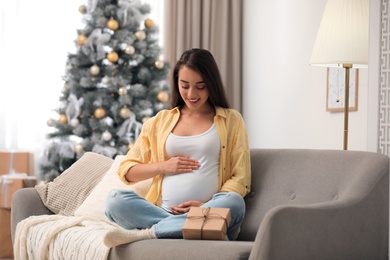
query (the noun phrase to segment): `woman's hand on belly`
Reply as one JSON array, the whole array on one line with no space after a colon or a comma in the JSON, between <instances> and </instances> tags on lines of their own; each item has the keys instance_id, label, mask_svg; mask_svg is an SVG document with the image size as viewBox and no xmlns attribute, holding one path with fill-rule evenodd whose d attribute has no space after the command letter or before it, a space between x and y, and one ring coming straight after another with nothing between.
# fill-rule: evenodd
<instances>
[{"instance_id":1,"label":"woman's hand on belly","mask_svg":"<svg viewBox=\"0 0 390 260\"><path fill-rule=\"evenodd\" d=\"M198 161L184 156L175 156L164 162L161 165L160 171L164 174L169 175L173 175L183 173L187 173L197 169L201 166L200 165Z\"/></svg>"},{"instance_id":2,"label":"woman's hand on belly","mask_svg":"<svg viewBox=\"0 0 390 260\"><path fill-rule=\"evenodd\" d=\"M182 203L177 206L171 206L170 208L173 214L179 215L182 214L187 213L190 209L192 207L199 207L203 205L204 203L200 201L195 200L191 200Z\"/></svg>"}]
</instances>

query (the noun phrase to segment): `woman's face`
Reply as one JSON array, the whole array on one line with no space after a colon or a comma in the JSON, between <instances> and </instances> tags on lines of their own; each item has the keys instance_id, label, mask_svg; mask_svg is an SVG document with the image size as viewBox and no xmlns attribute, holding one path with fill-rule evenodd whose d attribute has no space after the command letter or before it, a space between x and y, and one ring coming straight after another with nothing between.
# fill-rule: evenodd
<instances>
[{"instance_id":1,"label":"woman's face","mask_svg":"<svg viewBox=\"0 0 390 260\"><path fill-rule=\"evenodd\" d=\"M203 79L199 73L184 66L179 70L178 77L178 85L180 94L186 105L190 110L196 110L200 111L201 110L208 109L210 106L208 102L209 94L208 90Z\"/></svg>"}]
</instances>

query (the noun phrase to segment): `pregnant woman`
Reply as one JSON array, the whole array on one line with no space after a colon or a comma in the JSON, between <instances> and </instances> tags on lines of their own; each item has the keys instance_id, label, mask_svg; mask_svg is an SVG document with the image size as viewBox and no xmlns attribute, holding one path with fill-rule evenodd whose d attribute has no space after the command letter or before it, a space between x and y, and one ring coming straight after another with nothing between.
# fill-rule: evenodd
<instances>
[{"instance_id":1,"label":"pregnant woman","mask_svg":"<svg viewBox=\"0 0 390 260\"><path fill-rule=\"evenodd\" d=\"M245 214L245 204L243 198L250 190L250 157L246 126L240 113L229 107L218 67L211 53L203 49L190 49L185 51L175 65L172 76L171 109L161 111L155 116L144 123L141 133L135 144L121 163L118 172L119 178L128 185L147 179L154 178L145 199L133 192L128 190L112 190L107 197L106 217L122 227L111 231L105 236L104 241L107 246L111 247L144 239L161 238L182 238L182 226L191 207L230 208L231 220L227 233L227 238L235 241Z\"/></svg>"}]
</instances>

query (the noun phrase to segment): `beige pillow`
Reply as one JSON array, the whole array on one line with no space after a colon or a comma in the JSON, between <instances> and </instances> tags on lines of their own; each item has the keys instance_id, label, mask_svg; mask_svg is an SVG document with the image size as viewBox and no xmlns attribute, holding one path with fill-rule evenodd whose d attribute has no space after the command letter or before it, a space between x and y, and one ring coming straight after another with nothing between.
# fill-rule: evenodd
<instances>
[{"instance_id":1,"label":"beige pillow","mask_svg":"<svg viewBox=\"0 0 390 260\"><path fill-rule=\"evenodd\" d=\"M50 182L37 185L35 188L39 194L45 206L54 213L68 216L73 215L76 209L81 205L92 190L101 179L111 166L113 162L113 159L93 152L87 152L60 175Z\"/></svg>"},{"instance_id":2,"label":"beige pillow","mask_svg":"<svg viewBox=\"0 0 390 260\"><path fill-rule=\"evenodd\" d=\"M132 190L142 197L144 197L149 189L152 179L141 181L131 185L127 185L120 180L117 174L118 169L121 161L125 158L125 155L117 155L111 167L90 194L75 212L75 216L84 216L103 221L111 223L109 219L105 216L106 200L108 193L113 189L119 189Z\"/></svg>"}]
</instances>

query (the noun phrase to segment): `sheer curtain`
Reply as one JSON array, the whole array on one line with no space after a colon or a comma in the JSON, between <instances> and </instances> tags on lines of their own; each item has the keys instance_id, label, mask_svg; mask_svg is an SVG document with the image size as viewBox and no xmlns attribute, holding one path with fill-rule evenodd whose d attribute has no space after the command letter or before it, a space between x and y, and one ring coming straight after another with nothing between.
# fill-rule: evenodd
<instances>
[{"instance_id":1,"label":"sheer curtain","mask_svg":"<svg viewBox=\"0 0 390 260\"><path fill-rule=\"evenodd\" d=\"M219 66L221 74L231 106L241 112L241 95L242 91L241 68L242 10L242 0L165 0L165 35L164 42L166 58L173 66L174 62L178 59L184 50L195 47L207 49L212 52Z\"/></svg>"},{"instance_id":2,"label":"sheer curtain","mask_svg":"<svg viewBox=\"0 0 390 260\"><path fill-rule=\"evenodd\" d=\"M0 53L0 84L1 88L0 101L0 150L25 150L34 153L36 159L42 150L46 139L46 135L50 130L46 123L49 118L54 116L53 109L57 108L60 92L63 86L62 77L68 52L72 50L77 33L76 29L81 20L78 8L81 3L81 0L56 1L55 5L50 0L9 0L0 2L0 42L1 46Z\"/></svg>"},{"instance_id":3,"label":"sheer curtain","mask_svg":"<svg viewBox=\"0 0 390 260\"><path fill-rule=\"evenodd\" d=\"M0 145L0 150L19 150L28 151L34 154L35 162L35 171L39 170L37 163L48 141L46 134L53 130L47 126L47 121L58 116L53 110L59 107L59 98L63 85L62 78L68 53L75 50L74 40L77 36L77 28L83 28L82 17L78 10L79 6L89 2L84 0L58 0L54 2L49 0L1 0L0 5ZM143 0L151 5L152 9L150 16L157 24L162 18L162 5L159 0Z\"/></svg>"}]
</instances>

